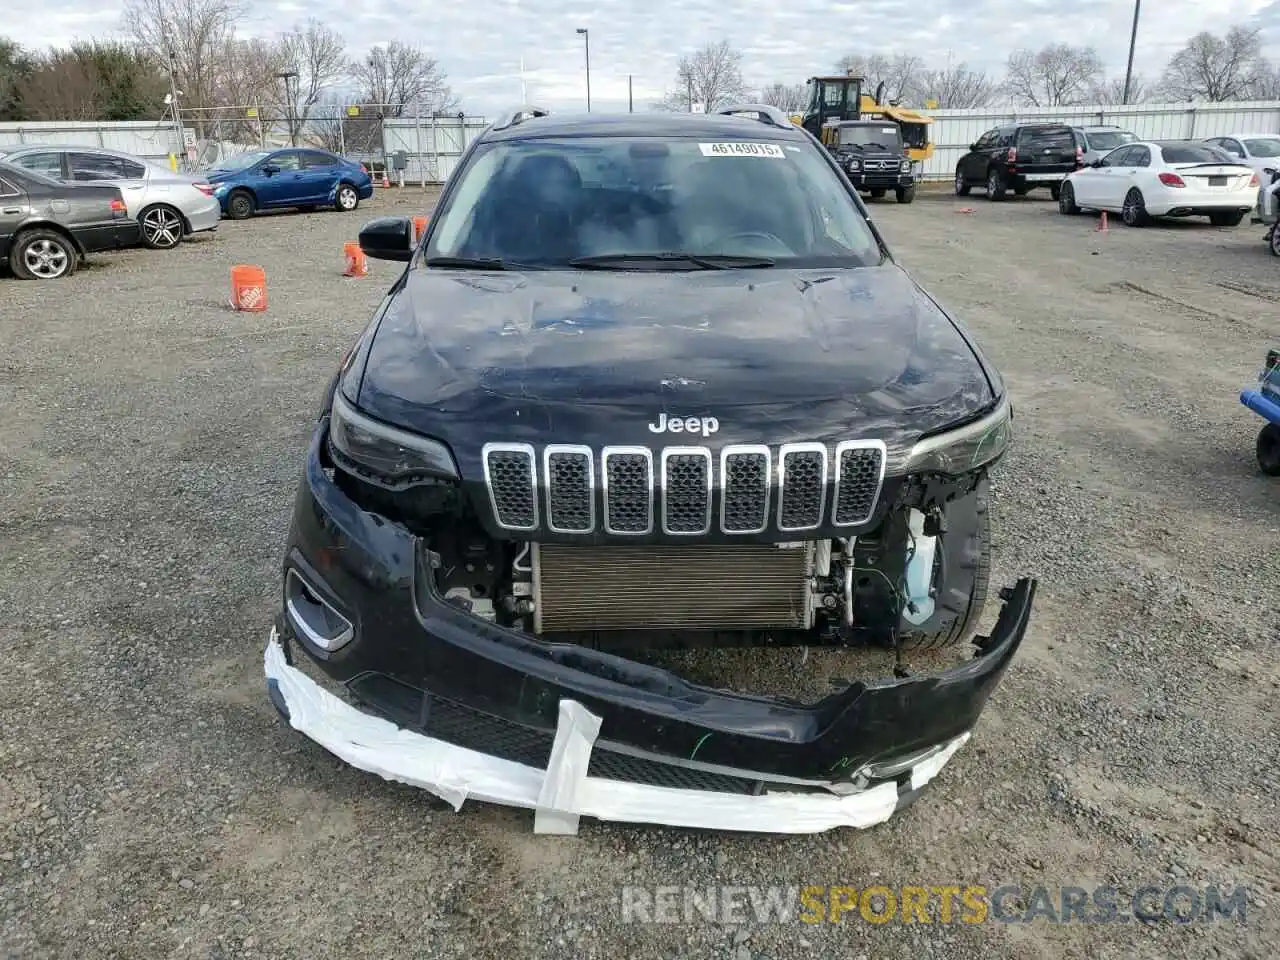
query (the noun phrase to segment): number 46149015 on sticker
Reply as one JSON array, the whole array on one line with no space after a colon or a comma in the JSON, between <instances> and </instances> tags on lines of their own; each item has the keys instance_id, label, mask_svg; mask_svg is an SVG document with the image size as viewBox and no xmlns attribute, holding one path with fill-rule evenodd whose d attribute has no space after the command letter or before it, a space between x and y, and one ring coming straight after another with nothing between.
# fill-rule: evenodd
<instances>
[{"instance_id":1,"label":"number 46149015 on sticker","mask_svg":"<svg viewBox=\"0 0 1280 960\"><path fill-rule=\"evenodd\" d=\"M703 156L712 157L732 156L737 157L754 157L780 159L785 157L782 147L776 144L734 141L717 143L700 143L699 147Z\"/></svg>"}]
</instances>

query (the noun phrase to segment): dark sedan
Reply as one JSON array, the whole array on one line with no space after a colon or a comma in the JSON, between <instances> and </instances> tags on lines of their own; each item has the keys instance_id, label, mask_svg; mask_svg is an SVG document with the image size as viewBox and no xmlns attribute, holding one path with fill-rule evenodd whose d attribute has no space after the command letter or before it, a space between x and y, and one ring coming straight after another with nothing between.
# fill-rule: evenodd
<instances>
[{"instance_id":1,"label":"dark sedan","mask_svg":"<svg viewBox=\"0 0 1280 960\"><path fill-rule=\"evenodd\" d=\"M7 262L14 275L21 279L52 280L72 275L83 256L96 251L119 248L139 243L139 226L136 220L130 219L120 189L114 186L65 184L36 173L0 162L0 263Z\"/></svg>"}]
</instances>

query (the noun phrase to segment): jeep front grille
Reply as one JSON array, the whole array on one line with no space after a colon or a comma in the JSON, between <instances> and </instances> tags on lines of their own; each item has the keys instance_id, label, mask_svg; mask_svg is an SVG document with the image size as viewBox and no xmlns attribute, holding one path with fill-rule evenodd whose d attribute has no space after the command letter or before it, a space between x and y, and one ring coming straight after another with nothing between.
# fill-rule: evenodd
<instances>
[{"instance_id":1,"label":"jeep front grille","mask_svg":"<svg viewBox=\"0 0 1280 960\"><path fill-rule=\"evenodd\" d=\"M540 458L531 445L491 443L483 448L485 481L495 521L504 530L530 533L542 529L559 534L591 534L600 529L615 536L644 536L658 529L666 536L699 536L717 529L726 534L760 534L768 531L772 522L780 533L813 531L827 522L837 527L865 524L873 516L884 478L886 462L885 444L875 439L836 443L834 461L824 443L786 444L776 451L765 445L727 445L716 455L707 447L604 447L599 456L587 446L556 444L543 447Z\"/></svg>"}]
</instances>

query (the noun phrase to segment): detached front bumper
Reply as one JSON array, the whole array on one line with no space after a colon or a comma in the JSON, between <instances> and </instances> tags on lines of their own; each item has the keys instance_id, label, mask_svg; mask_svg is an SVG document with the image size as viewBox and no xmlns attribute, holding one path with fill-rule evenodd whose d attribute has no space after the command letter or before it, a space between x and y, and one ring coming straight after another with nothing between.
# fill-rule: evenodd
<instances>
[{"instance_id":1,"label":"detached front bumper","mask_svg":"<svg viewBox=\"0 0 1280 960\"><path fill-rule=\"evenodd\" d=\"M1023 639L1030 616L1036 582L1026 579L1001 592L1002 610L990 637L974 638L979 651L972 660L940 674L855 684L814 704L739 695L693 685L668 672L575 645L551 644L476 618L438 597L420 544L407 530L359 507L329 479L319 456L324 427L316 430L298 495L285 570L351 624L352 639L332 654L307 641L306 626L288 604L267 649L265 668L272 700L295 728L359 769L425 788L458 807L468 797L536 809L535 831L571 832L579 817L721 829L797 833L881 823L914 797L962 745ZM292 664L299 650L340 689L332 695Z\"/></svg>"}]
</instances>

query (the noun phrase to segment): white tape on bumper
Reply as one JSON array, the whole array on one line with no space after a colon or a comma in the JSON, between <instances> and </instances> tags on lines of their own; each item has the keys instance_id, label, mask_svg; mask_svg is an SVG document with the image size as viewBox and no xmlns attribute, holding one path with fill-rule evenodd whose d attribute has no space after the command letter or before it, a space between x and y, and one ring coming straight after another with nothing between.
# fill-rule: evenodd
<instances>
[{"instance_id":1,"label":"white tape on bumper","mask_svg":"<svg viewBox=\"0 0 1280 960\"><path fill-rule=\"evenodd\" d=\"M557 731L547 771L480 753L398 727L384 719L366 714L322 689L306 675L288 664L274 630L263 657L266 676L275 682L288 710L290 725L350 765L387 779L423 788L459 809L467 798L535 810L535 833L576 833L580 815L611 821L658 824L696 828L791 834L815 833L842 826L864 828L886 821L895 811L899 792L892 782L850 795L777 791L756 796L671 788L588 777L586 773L601 720L576 701L561 701ZM967 732L911 771L912 789L929 782L969 736Z\"/></svg>"}]
</instances>

